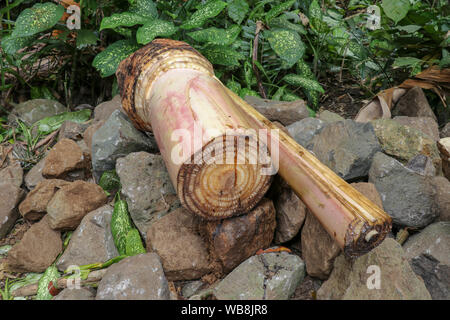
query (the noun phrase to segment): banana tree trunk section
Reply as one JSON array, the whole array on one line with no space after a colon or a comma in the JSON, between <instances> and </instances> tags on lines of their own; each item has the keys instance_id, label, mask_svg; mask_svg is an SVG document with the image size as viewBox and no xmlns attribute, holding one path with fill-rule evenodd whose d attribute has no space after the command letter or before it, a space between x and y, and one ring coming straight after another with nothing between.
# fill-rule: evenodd
<instances>
[{"instance_id":1,"label":"banana tree trunk section","mask_svg":"<svg viewBox=\"0 0 450 320\"><path fill-rule=\"evenodd\" d=\"M304 202L342 249L347 256L354 257L368 252L383 240L391 227L391 219L385 212L339 177L310 153L244 101L228 89L215 77L211 64L199 53L185 43L166 39L157 39L121 62L117 76L125 110L138 128L153 132L181 202L189 210L209 220L218 219L248 212L261 198L267 190L271 180L269 170L275 168ZM225 164L217 163L218 159L226 158Z\"/></svg>"}]
</instances>

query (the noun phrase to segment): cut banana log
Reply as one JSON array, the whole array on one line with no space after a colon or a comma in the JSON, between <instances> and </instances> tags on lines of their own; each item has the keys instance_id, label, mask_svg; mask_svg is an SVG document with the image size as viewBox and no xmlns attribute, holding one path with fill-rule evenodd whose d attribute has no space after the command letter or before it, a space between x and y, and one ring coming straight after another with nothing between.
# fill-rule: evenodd
<instances>
[{"instance_id":1,"label":"cut banana log","mask_svg":"<svg viewBox=\"0 0 450 320\"><path fill-rule=\"evenodd\" d=\"M341 247L347 256L354 257L368 252L382 241L391 227L391 219L385 212L339 177L295 141L222 84L214 75L213 68L206 58L184 42L158 38L120 63L117 75L123 107L138 128L153 132L181 202L187 209L209 220L220 219L248 212L262 197L269 187L272 175L279 166L278 173L284 178Z\"/></svg>"}]
</instances>

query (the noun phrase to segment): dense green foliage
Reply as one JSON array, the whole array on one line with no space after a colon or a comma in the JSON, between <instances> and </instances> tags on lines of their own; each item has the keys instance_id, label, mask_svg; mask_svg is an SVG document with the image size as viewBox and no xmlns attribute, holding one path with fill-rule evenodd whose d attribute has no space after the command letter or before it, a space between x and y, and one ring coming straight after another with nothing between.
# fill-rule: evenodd
<instances>
[{"instance_id":1,"label":"dense green foliage","mask_svg":"<svg viewBox=\"0 0 450 320\"><path fill-rule=\"evenodd\" d=\"M35 98L52 96L51 91L65 97L67 104L71 104L76 85L83 86L83 79L94 79L100 75L115 94L117 89L114 74L120 61L139 48L158 37L166 37L186 41L200 51L214 64L217 76L232 90L241 95L262 95L273 99L290 101L302 97L307 99L311 108L316 108L324 91L320 83L334 74L336 78L344 73L358 83L369 94L391 86L435 64L445 68L450 64L449 45L450 6L447 1L387 0L378 1L366 0L335 1L301 0L249 0L170 0L166 1L138 0L77 1L81 8L81 30L69 30L61 18L65 9L60 5L51 2L37 3L30 1L16 0L0 11L3 23L2 42L1 88L5 90L15 86L28 87ZM49 57L62 56L44 79L37 79L36 62ZM369 24L374 3L379 7L379 27L371 28ZM55 37L55 30L61 30Z\"/></svg>"}]
</instances>

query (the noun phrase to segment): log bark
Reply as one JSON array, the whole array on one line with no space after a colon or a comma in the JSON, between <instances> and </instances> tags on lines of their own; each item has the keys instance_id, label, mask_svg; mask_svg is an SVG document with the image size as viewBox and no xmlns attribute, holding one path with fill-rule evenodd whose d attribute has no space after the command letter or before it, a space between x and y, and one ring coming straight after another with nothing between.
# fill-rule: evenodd
<instances>
[{"instance_id":1,"label":"log bark","mask_svg":"<svg viewBox=\"0 0 450 320\"><path fill-rule=\"evenodd\" d=\"M247 212L259 201L270 183L270 175L262 174L260 170L279 166L279 173L298 195L349 257L356 257L369 251L382 241L391 228L391 219L385 212L343 180L290 137L226 87L215 77L210 63L200 54L185 43L166 39L158 39L138 51L122 62L117 73L119 88L121 92L123 107L138 128L153 132L181 201L186 208L208 220L219 219ZM227 138L227 128L235 130L242 129L264 129L268 136L244 134L246 146L250 149L249 154L242 156L242 149L236 148L236 139L242 135L232 134L231 144L218 149L220 154L230 153L235 160L232 164L221 165L210 162L199 164L190 163L203 152ZM177 166L170 154L177 147L177 143L189 144L182 135L173 143L171 134L178 129L185 129L186 134L195 135L194 126L200 126L202 131L218 129L217 133L210 135L196 148L183 148L192 152L185 154L182 163ZM257 165L239 164L237 159L244 157L246 161L254 154L258 154ZM260 146L267 147L271 155L259 152Z\"/></svg>"}]
</instances>

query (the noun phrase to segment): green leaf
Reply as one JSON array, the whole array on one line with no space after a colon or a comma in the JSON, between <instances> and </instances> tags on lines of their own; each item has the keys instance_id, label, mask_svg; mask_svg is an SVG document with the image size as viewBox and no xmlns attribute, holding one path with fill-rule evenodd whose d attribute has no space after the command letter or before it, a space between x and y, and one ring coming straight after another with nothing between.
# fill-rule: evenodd
<instances>
[{"instance_id":1,"label":"green leaf","mask_svg":"<svg viewBox=\"0 0 450 320\"><path fill-rule=\"evenodd\" d=\"M394 67L399 67L412 66L416 64L420 64L422 61L422 60L417 58L411 57L400 57L396 58L392 65Z\"/></svg>"},{"instance_id":2,"label":"green leaf","mask_svg":"<svg viewBox=\"0 0 450 320\"><path fill-rule=\"evenodd\" d=\"M5 36L1 41L1 46L5 53L12 55L16 53L19 50L28 46L35 38L34 36L18 37L12 37L10 34L9 36Z\"/></svg>"},{"instance_id":3,"label":"green leaf","mask_svg":"<svg viewBox=\"0 0 450 320\"><path fill-rule=\"evenodd\" d=\"M245 59L245 56L241 53L236 51L228 46L224 46L212 45L200 51L205 55L205 56L211 63L216 64L228 66L239 66L239 60Z\"/></svg>"},{"instance_id":4,"label":"green leaf","mask_svg":"<svg viewBox=\"0 0 450 320\"><path fill-rule=\"evenodd\" d=\"M65 112L57 115L44 118L36 122L38 129L40 133L45 135L50 133L60 128L62 124L66 121L70 121L78 123L82 123L88 121L90 118L92 110L87 109L83 109L83 110L71 112Z\"/></svg>"},{"instance_id":5,"label":"green leaf","mask_svg":"<svg viewBox=\"0 0 450 320\"><path fill-rule=\"evenodd\" d=\"M236 25L233 25L227 29L221 29L214 27L209 28L188 33L190 37L199 42L206 42L211 44L220 45L229 45L235 41L239 34L241 30L240 26Z\"/></svg>"},{"instance_id":6,"label":"green leaf","mask_svg":"<svg viewBox=\"0 0 450 320\"><path fill-rule=\"evenodd\" d=\"M61 18L64 12L64 8L60 5L55 4L50 2L44 3L38 3L33 6L22 11L16 20L14 29L12 33L12 37L21 37L30 36L35 34L46 30L54 26Z\"/></svg>"},{"instance_id":7,"label":"green leaf","mask_svg":"<svg viewBox=\"0 0 450 320\"><path fill-rule=\"evenodd\" d=\"M141 44L146 44L152 41L156 37L160 36L163 37L167 37L173 35L177 30L173 23L168 21L156 19L146 24L138 29L136 36L137 42Z\"/></svg>"},{"instance_id":8,"label":"green leaf","mask_svg":"<svg viewBox=\"0 0 450 320\"><path fill-rule=\"evenodd\" d=\"M320 6L318 2L318 0L314 0L310 5L309 10L309 16L308 16L310 23L311 27L320 33L325 33L327 29L327 25L323 20L323 14Z\"/></svg>"},{"instance_id":9,"label":"green leaf","mask_svg":"<svg viewBox=\"0 0 450 320\"><path fill-rule=\"evenodd\" d=\"M408 0L383 0L381 5L383 9L386 16L393 20L396 24L400 21L404 18L405 18L410 8L410 1Z\"/></svg>"},{"instance_id":10,"label":"green leaf","mask_svg":"<svg viewBox=\"0 0 450 320\"><path fill-rule=\"evenodd\" d=\"M276 92L272 95L271 99L276 101L280 101L283 95L284 95L285 87L286 86L281 86L283 87L279 87Z\"/></svg>"},{"instance_id":11,"label":"green leaf","mask_svg":"<svg viewBox=\"0 0 450 320\"><path fill-rule=\"evenodd\" d=\"M139 254L146 253L146 251L143 245L143 243L138 230L136 228L132 228L128 233L126 237L126 254L127 256L131 256Z\"/></svg>"},{"instance_id":12,"label":"green leaf","mask_svg":"<svg viewBox=\"0 0 450 320\"><path fill-rule=\"evenodd\" d=\"M301 100L301 97L298 96L290 92L288 92L284 94L282 98L282 101L286 101L290 102L292 101Z\"/></svg>"},{"instance_id":13,"label":"green leaf","mask_svg":"<svg viewBox=\"0 0 450 320\"><path fill-rule=\"evenodd\" d=\"M258 93L258 92L255 91L248 88L242 88L239 93L239 96L243 99L247 96L251 96L260 97Z\"/></svg>"},{"instance_id":14,"label":"green leaf","mask_svg":"<svg viewBox=\"0 0 450 320\"><path fill-rule=\"evenodd\" d=\"M81 49L91 45L95 45L97 43L98 39L97 35L91 30L87 30L83 29L77 31L77 36L76 45L78 49Z\"/></svg>"},{"instance_id":15,"label":"green leaf","mask_svg":"<svg viewBox=\"0 0 450 320\"><path fill-rule=\"evenodd\" d=\"M156 5L152 0L134 0L129 9L130 12L141 16L150 19L154 19L158 17L158 13Z\"/></svg>"},{"instance_id":16,"label":"green leaf","mask_svg":"<svg viewBox=\"0 0 450 320\"><path fill-rule=\"evenodd\" d=\"M291 85L297 86L322 93L324 93L324 89L322 87L317 81L313 79L309 79L296 74L289 74L285 76L284 75L283 80L286 82Z\"/></svg>"},{"instance_id":17,"label":"green leaf","mask_svg":"<svg viewBox=\"0 0 450 320\"><path fill-rule=\"evenodd\" d=\"M131 220L128 213L128 209L127 202L123 200L117 200L114 205L114 210L111 219L111 230L113 238L115 245L120 255L126 254L126 238L129 231L133 228Z\"/></svg>"},{"instance_id":18,"label":"green leaf","mask_svg":"<svg viewBox=\"0 0 450 320\"><path fill-rule=\"evenodd\" d=\"M51 300L53 297L50 293L48 288L51 281L55 287L56 286L56 282L60 275L56 266L52 265L51 266L47 268L43 275L39 280L38 285L36 300Z\"/></svg>"},{"instance_id":19,"label":"green leaf","mask_svg":"<svg viewBox=\"0 0 450 320\"><path fill-rule=\"evenodd\" d=\"M417 25L407 25L405 26L397 26L397 29L403 31L407 32L408 33L413 33L417 31L422 28L421 26Z\"/></svg>"},{"instance_id":20,"label":"green leaf","mask_svg":"<svg viewBox=\"0 0 450 320\"><path fill-rule=\"evenodd\" d=\"M94 59L92 65L100 71L102 77L106 77L112 75L116 72L117 68L121 61L128 57L128 56L140 47L133 41L129 40L120 40L115 42L109 46L103 51L98 54Z\"/></svg>"},{"instance_id":21,"label":"green leaf","mask_svg":"<svg viewBox=\"0 0 450 320\"><path fill-rule=\"evenodd\" d=\"M304 54L305 50L305 46L300 37L296 32L290 30L282 29L272 29L274 30L264 32L264 36L268 41L271 47L275 52L283 61L282 68L288 69L294 65Z\"/></svg>"},{"instance_id":22,"label":"green leaf","mask_svg":"<svg viewBox=\"0 0 450 320\"><path fill-rule=\"evenodd\" d=\"M297 64L297 71L299 76L316 81L316 79L313 73L307 63L302 59L301 58ZM305 94L307 98L309 103L314 107L317 107L319 102L319 92L315 90L312 90L308 88L302 88L302 89Z\"/></svg>"},{"instance_id":23,"label":"green leaf","mask_svg":"<svg viewBox=\"0 0 450 320\"><path fill-rule=\"evenodd\" d=\"M104 172L101 177L98 184L106 191L111 191L119 189L121 185L120 180L115 170L113 169L114 170L109 170Z\"/></svg>"},{"instance_id":24,"label":"green leaf","mask_svg":"<svg viewBox=\"0 0 450 320\"><path fill-rule=\"evenodd\" d=\"M276 17L285 11L291 8L291 6L297 1L295 0L288 0L290 1L281 2L283 3L277 5L270 9L267 13L265 17L266 23L269 23L272 19Z\"/></svg>"},{"instance_id":25,"label":"green leaf","mask_svg":"<svg viewBox=\"0 0 450 320\"><path fill-rule=\"evenodd\" d=\"M119 27L124 26L129 27L133 26L137 24L144 24L149 21L149 19L130 12L123 12L121 13L116 13L109 17L106 17L102 19L100 27L100 31L106 29Z\"/></svg>"},{"instance_id":26,"label":"green leaf","mask_svg":"<svg viewBox=\"0 0 450 320\"><path fill-rule=\"evenodd\" d=\"M226 85L230 90L237 94L239 94L240 89L241 91L241 86L239 82L233 80L229 80Z\"/></svg>"},{"instance_id":27,"label":"green leaf","mask_svg":"<svg viewBox=\"0 0 450 320\"><path fill-rule=\"evenodd\" d=\"M270 23L270 27L273 28L277 28L288 29L297 32L301 34L307 34L307 32L303 26L299 23L293 23L289 21L285 15L282 15L282 16L275 18L272 19Z\"/></svg>"},{"instance_id":28,"label":"green leaf","mask_svg":"<svg viewBox=\"0 0 450 320\"><path fill-rule=\"evenodd\" d=\"M220 0L214 0L210 1L203 6L191 15L180 27L184 29L191 29L201 27L205 22L208 19L216 17L227 5L227 3Z\"/></svg>"},{"instance_id":29,"label":"green leaf","mask_svg":"<svg viewBox=\"0 0 450 320\"><path fill-rule=\"evenodd\" d=\"M241 24L249 10L249 6L246 0L227 0L228 4L227 11L228 15L235 23L240 24Z\"/></svg>"}]
</instances>

